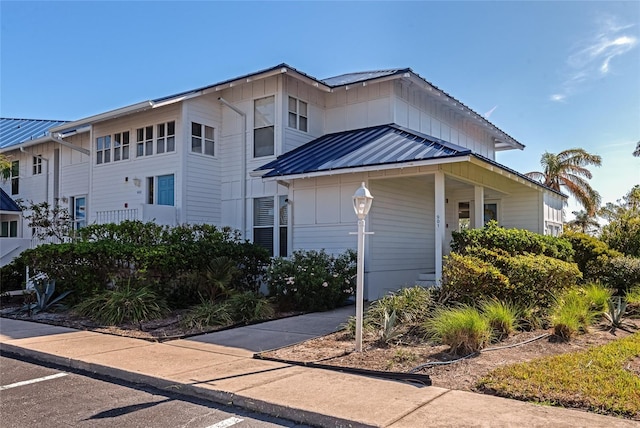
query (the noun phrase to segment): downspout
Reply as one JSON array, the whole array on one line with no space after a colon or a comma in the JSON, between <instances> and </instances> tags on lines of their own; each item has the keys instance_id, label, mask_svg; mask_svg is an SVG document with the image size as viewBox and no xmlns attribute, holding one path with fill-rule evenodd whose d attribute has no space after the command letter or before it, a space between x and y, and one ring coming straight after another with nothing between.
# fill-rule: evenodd
<instances>
[{"instance_id":1,"label":"downspout","mask_svg":"<svg viewBox=\"0 0 640 428\"><path fill-rule=\"evenodd\" d=\"M246 150L246 140L247 124L246 126L247 117L245 113L241 110L221 97L217 99L224 105L231 109L243 118L242 122L241 141L242 141L241 146L241 198L242 208L241 213L242 235L246 237L247 226L246 215L246 189L247 185L246 183L247 179Z\"/></svg>"}]
</instances>

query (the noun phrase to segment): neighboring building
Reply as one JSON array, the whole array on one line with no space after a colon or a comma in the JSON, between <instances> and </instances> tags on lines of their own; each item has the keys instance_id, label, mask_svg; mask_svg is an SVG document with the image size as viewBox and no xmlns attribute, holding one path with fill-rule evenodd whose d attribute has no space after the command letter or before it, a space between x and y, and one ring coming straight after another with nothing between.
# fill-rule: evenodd
<instances>
[{"instance_id":1,"label":"neighboring building","mask_svg":"<svg viewBox=\"0 0 640 428\"><path fill-rule=\"evenodd\" d=\"M564 196L494 161L496 151L525 147L478 114L409 69L386 70L348 74L320 81L285 64L183 93L141 103L75 121L52 124L45 135L7 140L4 129L13 119L0 121L0 151L19 163L16 174L20 187L12 194L9 180L2 185L14 199L59 201L69 207L77 225L137 219L165 224L206 223L237 228L249 239L268 248L273 255L285 256L298 249L324 249L336 253L356 246L356 219L352 206L352 195L364 180L375 199L366 226L376 234L367 240L366 265L367 298L375 299L389 290L421 280L435 281L441 277L443 255L447 253L452 231L467 227L481 227L488 219L496 219L501 225L554 234L561 230Z\"/></svg>"}]
</instances>

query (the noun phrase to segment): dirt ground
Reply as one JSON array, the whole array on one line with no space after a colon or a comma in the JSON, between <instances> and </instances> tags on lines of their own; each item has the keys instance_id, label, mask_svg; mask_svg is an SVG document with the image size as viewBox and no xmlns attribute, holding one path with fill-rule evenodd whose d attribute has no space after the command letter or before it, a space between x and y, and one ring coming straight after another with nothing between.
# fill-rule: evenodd
<instances>
[{"instance_id":1,"label":"dirt ground","mask_svg":"<svg viewBox=\"0 0 640 428\"><path fill-rule=\"evenodd\" d=\"M636 331L640 331L640 319L627 319L631 326L627 331L619 329L612 333L605 323L591 327L588 333L580 335L568 342L559 341L551 334L551 330L539 330L519 333L487 348L479 354L451 364L422 367L424 363L452 361L460 357L448 353L448 347L430 345L418 335L404 335L398 342L387 345L381 344L372 337L365 337L363 353L354 353L354 339L342 331L274 351L261 353L266 357L302 362L314 362L329 365L402 373L413 371L430 376L433 385L453 389L473 391L475 385L480 378L497 367L563 353L579 351L625 337ZM177 311L160 320L118 326L100 326L90 320L68 312L52 313L40 313L30 317L26 314L18 315L10 313L18 306L9 305L0 310L2 316L98 332L154 341L172 340L219 330L222 327L212 327L205 330L183 328L179 322L185 311ZM640 374L640 357L630 363L628 369ZM288 313L277 315L281 317L293 315Z\"/></svg>"}]
</instances>

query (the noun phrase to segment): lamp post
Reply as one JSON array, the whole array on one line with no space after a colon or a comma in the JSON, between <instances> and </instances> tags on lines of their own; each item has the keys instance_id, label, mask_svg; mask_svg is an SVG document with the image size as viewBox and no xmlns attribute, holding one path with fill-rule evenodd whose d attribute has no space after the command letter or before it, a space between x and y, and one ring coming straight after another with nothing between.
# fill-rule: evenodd
<instances>
[{"instance_id":1,"label":"lamp post","mask_svg":"<svg viewBox=\"0 0 640 428\"><path fill-rule=\"evenodd\" d=\"M353 204L355 212L358 218L358 236L357 259L357 275L356 298L356 341L355 352L361 352L362 350L363 305L364 299L363 293L364 283L364 253L365 231L365 220L371 207L373 199L372 195L366 187L363 181L361 187L357 189L353 197Z\"/></svg>"}]
</instances>

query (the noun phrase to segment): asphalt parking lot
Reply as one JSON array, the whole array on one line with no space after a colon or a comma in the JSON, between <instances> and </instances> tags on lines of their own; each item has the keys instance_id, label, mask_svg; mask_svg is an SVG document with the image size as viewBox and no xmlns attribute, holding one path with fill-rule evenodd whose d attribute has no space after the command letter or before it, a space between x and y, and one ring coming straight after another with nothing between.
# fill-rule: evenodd
<instances>
[{"instance_id":1,"label":"asphalt parking lot","mask_svg":"<svg viewBox=\"0 0 640 428\"><path fill-rule=\"evenodd\" d=\"M2 428L35 427L145 427L232 428L304 427L293 422L248 412L206 401L181 396L136 385L130 385L110 380L93 378L84 374L68 372L0 355L0 413Z\"/></svg>"}]
</instances>

